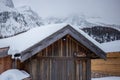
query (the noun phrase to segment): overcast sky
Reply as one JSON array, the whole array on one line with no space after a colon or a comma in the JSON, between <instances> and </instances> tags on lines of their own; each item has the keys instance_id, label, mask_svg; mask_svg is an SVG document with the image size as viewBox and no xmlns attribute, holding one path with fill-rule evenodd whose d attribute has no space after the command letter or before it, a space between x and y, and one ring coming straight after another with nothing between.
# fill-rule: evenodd
<instances>
[{"instance_id":1,"label":"overcast sky","mask_svg":"<svg viewBox=\"0 0 120 80\"><path fill-rule=\"evenodd\" d=\"M67 15L76 13L77 14L84 14L88 16L95 16L95 17L97 16L106 18L113 19L117 22L120 23L120 0L13 0L15 7L18 7L26 5L30 6L33 10L39 14L39 16L45 17L50 16L64 16L62 15L66 16Z\"/></svg>"}]
</instances>

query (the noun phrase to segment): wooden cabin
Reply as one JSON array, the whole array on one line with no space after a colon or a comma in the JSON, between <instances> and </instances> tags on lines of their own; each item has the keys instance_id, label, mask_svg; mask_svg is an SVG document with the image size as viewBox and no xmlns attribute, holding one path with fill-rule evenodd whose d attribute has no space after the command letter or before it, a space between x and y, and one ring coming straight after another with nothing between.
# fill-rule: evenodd
<instances>
[{"instance_id":1,"label":"wooden cabin","mask_svg":"<svg viewBox=\"0 0 120 80\"><path fill-rule=\"evenodd\" d=\"M78 28L73 27L69 25L65 25L67 26L62 26L62 28L58 29L53 32L49 34L41 40L37 43L29 47L20 53L18 54L21 58L19 62L18 60L17 67L18 68L26 71L29 73L30 73L32 80L91 80L91 59L103 58L104 59L106 58L106 54L92 41L95 41L88 38L91 38L83 34L85 32L83 32ZM45 30L52 31L50 30L55 29L55 27L52 28L52 25L49 29L49 26L44 30L45 27L44 26L39 30L43 29L44 33L42 33L43 36L45 32L46 33L47 33ZM38 37L42 37L41 36L41 34L36 34L40 36L36 36ZM19 42L20 43L22 43L18 45L20 45L23 43ZM25 45L24 41L23 44ZM32 41L32 36L31 39Z\"/></svg>"}]
</instances>

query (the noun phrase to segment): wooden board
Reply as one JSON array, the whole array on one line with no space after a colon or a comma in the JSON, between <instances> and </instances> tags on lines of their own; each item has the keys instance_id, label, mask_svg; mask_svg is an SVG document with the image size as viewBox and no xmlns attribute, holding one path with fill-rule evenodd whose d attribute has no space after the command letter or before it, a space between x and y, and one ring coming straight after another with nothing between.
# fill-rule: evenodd
<instances>
[{"instance_id":1,"label":"wooden board","mask_svg":"<svg viewBox=\"0 0 120 80\"><path fill-rule=\"evenodd\" d=\"M12 68L12 63L11 56L7 56L7 57L0 58L0 73L1 73L7 70Z\"/></svg>"},{"instance_id":2,"label":"wooden board","mask_svg":"<svg viewBox=\"0 0 120 80\"><path fill-rule=\"evenodd\" d=\"M115 75L120 76L120 53L118 52L116 53L108 53L107 56L107 60L103 60L99 59L95 60L92 60L92 71L97 72L103 72L104 74Z\"/></svg>"}]
</instances>

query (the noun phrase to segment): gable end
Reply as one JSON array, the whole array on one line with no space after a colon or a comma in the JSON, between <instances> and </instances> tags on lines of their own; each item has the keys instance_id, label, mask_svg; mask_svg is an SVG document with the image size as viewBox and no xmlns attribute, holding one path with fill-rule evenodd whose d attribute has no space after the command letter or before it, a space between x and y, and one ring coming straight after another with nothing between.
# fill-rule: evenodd
<instances>
[{"instance_id":1,"label":"gable end","mask_svg":"<svg viewBox=\"0 0 120 80\"><path fill-rule=\"evenodd\" d=\"M21 53L21 61L24 61L32 56L36 54L53 43L58 40L65 36L65 35L69 34L70 35L83 45L98 56L105 59L106 57L106 55L104 51L103 51L93 43L76 30L72 27L69 25L66 26L62 28L62 29L54 33L48 37L43 40L39 42L33 46L27 49Z\"/></svg>"}]
</instances>

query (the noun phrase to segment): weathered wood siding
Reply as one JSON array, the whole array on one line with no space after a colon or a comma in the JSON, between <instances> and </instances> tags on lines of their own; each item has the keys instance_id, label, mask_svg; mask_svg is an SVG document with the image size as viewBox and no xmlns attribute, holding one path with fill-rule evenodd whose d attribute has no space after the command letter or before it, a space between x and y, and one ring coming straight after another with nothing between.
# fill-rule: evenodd
<instances>
[{"instance_id":1,"label":"weathered wood siding","mask_svg":"<svg viewBox=\"0 0 120 80\"><path fill-rule=\"evenodd\" d=\"M24 69L30 73L33 80L90 80L90 75L91 75L90 71L90 67L91 65L90 60L87 53L89 53L89 50L87 49L79 43L74 39L68 35L59 40L54 43L43 50L41 51L37 54L28 60L21 64L21 68ZM82 57L83 58L78 58L77 55L81 55ZM76 56L75 54L76 52L77 54Z\"/></svg>"},{"instance_id":2,"label":"weathered wood siding","mask_svg":"<svg viewBox=\"0 0 120 80\"><path fill-rule=\"evenodd\" d=\"M115 52L117 53L107 53L107 60L98 59L96 60L92 60L92 70L93 72L97 72L110 75L120 76L120 52Z\"/></svg>"},{"instance_id":3,"label":"weathered wood siding","mask_svg":"<svg viewBox=\"0 0 120 80\"><path fill-rule=\"evenodd\" d=\"M11 56L6 56L8 57L4 57L0 58L0 73L1 73L7 70L12 68L12 63Z\"/></svg>"}]
</instances>

